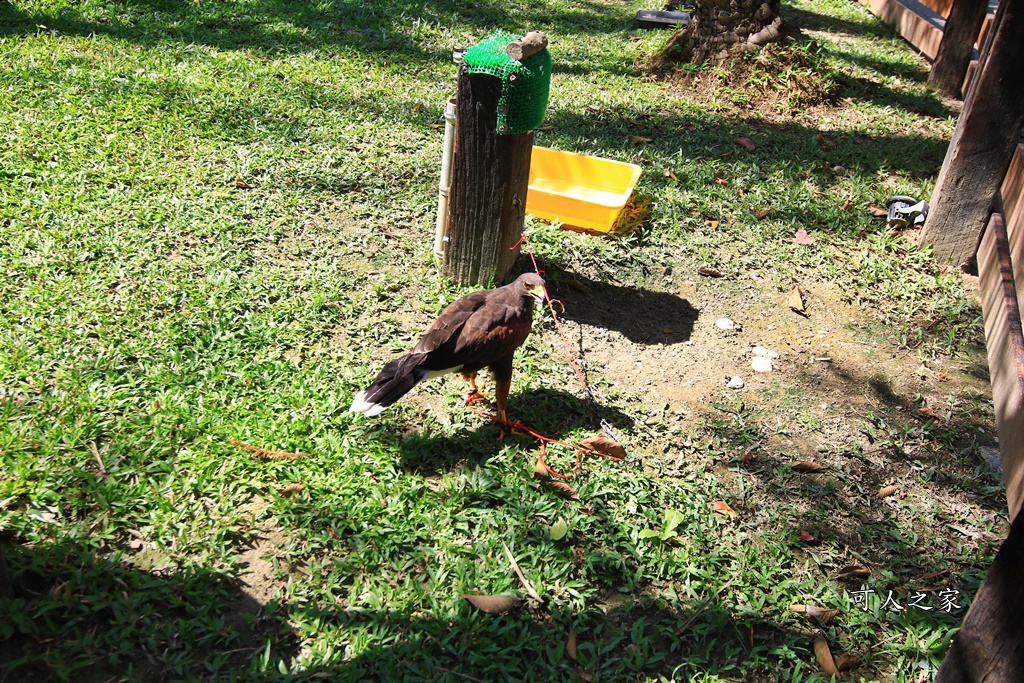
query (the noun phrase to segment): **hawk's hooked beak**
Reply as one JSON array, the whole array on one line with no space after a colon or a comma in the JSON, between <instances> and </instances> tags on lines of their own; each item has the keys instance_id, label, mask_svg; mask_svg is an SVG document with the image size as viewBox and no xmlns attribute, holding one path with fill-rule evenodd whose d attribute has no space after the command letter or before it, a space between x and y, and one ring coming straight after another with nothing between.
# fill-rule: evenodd
<instances>
[{"instance_id":1,"label":"hawk's hooked beak","mask_svg":"<svg viewBox=\"0 0 1024 683\"><path fill-rule=\"evenodd\" d=\"M545 287L539 284L538 286L528 287L527 291L531 294L538 305L543 305L547 299L547 295Z\"/></svg>"}]
</instances>

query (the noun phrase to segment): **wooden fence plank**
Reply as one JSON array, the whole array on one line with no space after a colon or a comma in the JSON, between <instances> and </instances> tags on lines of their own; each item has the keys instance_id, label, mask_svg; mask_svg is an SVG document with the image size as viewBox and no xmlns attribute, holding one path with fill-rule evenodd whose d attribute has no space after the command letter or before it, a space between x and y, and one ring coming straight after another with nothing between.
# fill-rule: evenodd
<instances>
[{"instance_id":1,"label":"wooden fence plank","mask_svg":"<svg viewBox=\"0 0 1024 683\"><path fill-rule=\"evenodd\" d=\"M974 256L994 198L1004 178L1024 125L1024 39L1024 0L1003 0L999 7L987 55L983 55L981 71L974 80L961 113L931 200L931 210L920 237L922 244L933 244L935 259L959 265L969 262Z\"/></svg>"}]
</instances>

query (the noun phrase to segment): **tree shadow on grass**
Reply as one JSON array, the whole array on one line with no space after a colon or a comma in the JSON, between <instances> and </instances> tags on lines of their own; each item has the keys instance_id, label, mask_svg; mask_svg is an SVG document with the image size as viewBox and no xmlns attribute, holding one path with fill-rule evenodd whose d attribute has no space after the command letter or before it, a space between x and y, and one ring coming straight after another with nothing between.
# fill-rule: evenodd
<instances>
[{"instance_id":1,"label":"tree shadow on grass","mask_svg":"<svg viewBox=\"0 0 1024 683\"><path fill-rule=\"evenodd\" d=\"M867 13L866 7L864 21L852 21L824 15L786 5L783 10L784 21L788 24L803 30L822 30L832 32L839 32L854 36L872 36L890 38L897 35L895 30L880 20Z\"/></svg>"},{"instance_id":2,"label":"tree shadow on grass","mask_svg":"<svg viewBox=\"0 0 1024 683\"><path fill-rule=\"evenodd\" d=\"M812 123L796 121L767 122L753 115L745 117L742 112L726 114L706 111L684 114L665 112L654 114L621 106L597 111L558 110L548 116L556 131L571 131L581 145L559 138L542 140L538 144L579 152L644 163L648 148L664 155L685 154L689 159L706 162L706 178L691 178L680 175L677 182L657 172L651 183L679 184L696 190L706 183L708 193L735 193L734 188L714 188L715 173L751 174L755 179L776 168L797 183L809 174L820 176L819 182L827 183L835 176L832 171L824 172L822 167L839 165L852 173L869 176L884 172L901 172L915 178L932 177L942 161L949 141L917 134L872 134L829 130L826 144L819 139L822 129ZM877 96L882 104L917 112L927 98L913 93L895 93L868 83L872 97ZM738 149L735 139L740 136L749 137L758 147L752 151ZM647 137L651 140L640 148L628 138L632 133Z\"/></svg>"},{"instance_id":3,"label":"tree shadow on grass","mask_svg":"<svg viewBox=\"0 0 1024 683\"><path fill-rule=\"evenodd\" d=\"M68 5L52 13L23 11L8 0L0 0L0 35L19 35L38 31L80 36L105 35L146 45L168 42L209 46L227 50L249 50L270 55L349 50L398 62L428 62L451 63L452 50L469 46L437 44L416 37L411 25L439 23L477 27L480 37L499 28L515 32L529 28L549 30L553 27L589 35L618 31L624 27L620 12L592 3L553 12L540 5L527 5L511 13L509 5L493 0L483 0L470 4L444 0L427 5L417 0L391 0L369 3L352 0L326 0L318 3L301 0L257 0L248 3L236 2L198 3L170 0L131 0L115 3L104 14L93 13Z\"/></svg>"},{"instance_id":4,"label":"tree shadow on grass","mask_svg":"<svg viewBox=\"0 0 1024 683\"><path fill-rule=\"evenodd\" d=\"M622 593L616 581L627 578L630 563L588 547L570 571L607 587L581 611L524 602L503 615L484 614L451 594L453 581L430 588L442 603L451 603L442 617L421 610L347 607L318 604L315 600L263 601L246 597L238 580L205 568L146 570L69 542L35 544L6 543L15 579L15 597L0 600L0 607L14 635L5 636L0 661L0 681L65 680L88 683L116 680L155 683L186 680L259 682L313 680L364 681L430 680L435 681L578 681L583 673L604 681L664 677L681 681L702 673L766 682L810 659L816 627L804 619L750 609L751 587L730 590L730 582L690 585L691 593L653 595L649 588ZM934 624L934 616L918 612L900 616L910 630L920 623ZM296 663L304 647L316 649L315 660ZM779 670L779 653L785 653L785 669ZM541 588L543 600L551 600L550 589ZM576 651L567 646L572 632Z\"/></svg>"},{"instance_id":5,"label":"tree shadow on grass","mask_svg":"<svg viewBox=\"0 0 1024 683\"><path fill-rule=\"evenodd\" d=\"M296 650L286 622L273 616L279 606L273 601L265 603L254 598L244 584L218 571L202 567L149 566L149 560L160 553L144 546L134 555L119 551L100 554L96 549L70 541L32 544L3 543L12 577L12 596L0 600L0 651L0 681L65 680L87 683L113 680L146 681L198 680L219 671L246 671L257 652L269 647L278 657L288 657Z\"/></svg>"},{"instance_id":6,"label":"tree shadow on grass","mask_svg":"<svg viewBox=\"0 0 1024 683\"><path fill-rule=\"evenodd\" d=\"M837 360L803 369L797 364L786 372L795 376L792 385L801 387L798 406L808 407L843 396L856 414L843 417L861 422L855 443L832 444L817 452L795 454L792 449L805 439L814 450L829 433L824 427L805 437L788 433L771 436L768 429L741 431L754 420L718 420L711 430L738 451L754 454L748 459L734 461L740 473L760 479L764 486L745 500L752 509L780 498L787 500L793 517L782 522L796 545L802 545L810 555L822 554L821 568L832 577L841 567L830 562L862 564L885 587L899 592L920 591L933 596L940 590L955 589L969 602L984 575L977 565L1001 528L998 518L1005 517L1005 495L996 475L975 456L981 430L993 429L987 418L963 406L924 412L913 387L901 387L881 373L866 374ZM786 398L770 404L765 415L771 420L786 412ZM793 465L806 458L818 468L802 472ZM798 530L806 530L814 539L809 545L797 537ZM977 518L964 518L969 505L981 509ZM883 499L879 492L887 486L895 486Z\"/></svg>"},{"instance_id":7,"label":"tree shadow on grass","mask_svg":"<svg viewBox=\"0 0 1024 683\"><path fill-rule=\"evenodd\" d=\"M565 319L584 325L619 332L633 343L673 345L689 341L700 313L689 301L673 293L596 280L565 269L558 264L549 261L544 263L544 275L550 295L565 307L556 304L556 313Z\"/></svg>"},{"instance_id":8,"label":"tree shadow on grass","mask_svg":"<svg viewBox=\"0 0 1024 683\"><path fill-rule=\"evenodd\" d=\"M385 634L386 646L367 648L355 657L321 665L303 675L333 676L338 680L398 681L405 680L508 682L513 681L648 680L662 676L672 680L689 680L689 676L704 671L744 676L748 680L769 680L741 666L745 658L781 646L805 652L814 637L799 629L787 628L749 613L738 616L723 599L716 596L673 604L644 595L635 600L609 590L609 601L578 612L522 606L498 616L481 612L462 601L451 619L423 618L400 612L310 610L302 616L351 633ZM571 658L567 646L571 631L575 636L575 654ZM709 650L717 652L713 658L706 657Z\"/></svg>"}]
</instances>

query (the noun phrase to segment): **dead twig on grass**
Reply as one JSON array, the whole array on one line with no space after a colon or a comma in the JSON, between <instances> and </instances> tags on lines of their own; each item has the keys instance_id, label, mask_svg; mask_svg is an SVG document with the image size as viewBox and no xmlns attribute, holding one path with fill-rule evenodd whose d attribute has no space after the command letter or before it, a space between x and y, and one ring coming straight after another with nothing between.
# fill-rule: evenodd
<instances>
[{"instance_id":1,"label":"dead twig on grass","mask_svg":"<svg viewBox=\"0 0 1024 683\"><path fill-rule=\"evenodd\" d=\"M314 454L259 448L235 439L230 439L231 444L251 453L255 457L263 459L299 459L311 457Z\"/></svg>"}]
</instances>

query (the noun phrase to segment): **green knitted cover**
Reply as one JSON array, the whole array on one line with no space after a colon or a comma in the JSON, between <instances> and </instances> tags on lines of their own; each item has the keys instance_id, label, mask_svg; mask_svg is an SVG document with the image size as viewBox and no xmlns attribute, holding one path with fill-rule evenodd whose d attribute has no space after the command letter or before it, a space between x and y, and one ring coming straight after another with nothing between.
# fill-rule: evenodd
<instances>
[{"instance_id":1,"label":"green knitted cover","mask_svg":"<svg viewBox=\"0 0 1024 683\"><path fill-rule=\"evenodd\" d=\"M552 67L551 55L546 48L520 62L509 57L506 52L506 45L519 39L520 35L499 31L467 50L462 56L467 72L473 74L488 74L499 78L502 83L497 112L497 133L502 134L515 134L528 132L540 126L546 113Z\"/></svg>"}]
</instances>

